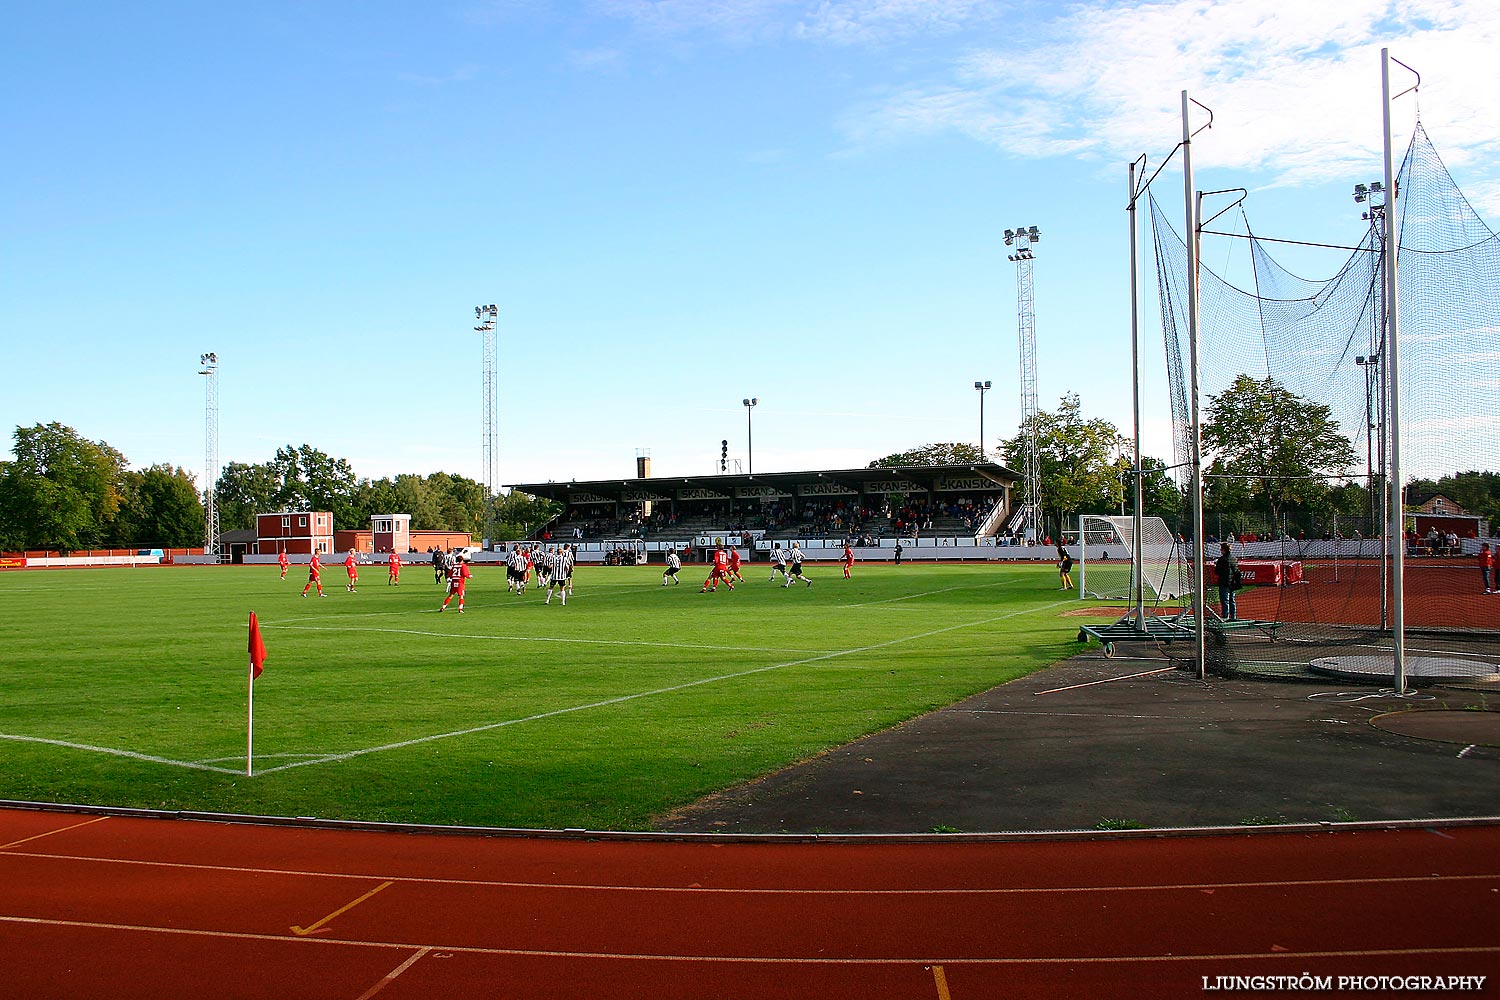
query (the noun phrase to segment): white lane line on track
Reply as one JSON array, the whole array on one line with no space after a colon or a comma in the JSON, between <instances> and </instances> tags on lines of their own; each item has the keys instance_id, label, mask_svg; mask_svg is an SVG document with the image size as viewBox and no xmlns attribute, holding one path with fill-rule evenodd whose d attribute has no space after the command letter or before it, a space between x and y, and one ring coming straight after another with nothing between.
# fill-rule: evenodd
<instances>
[{"instance_id":1,"label":"white lane line on track","mask_svg":"<svg viewBox=\"0 0 1500 1000\"><path fill-rule=\"evenodd\" d=\"M23 858L257 876L279 876L368 882L374 880L405 884L505 889L677 894L795 896L1005 896L1016 895L1110 893L1328 887L1500 881L1500 872L1451 875L1374 876L1222 882L1124 884L1069 886L852 889L659 886L632 884L600 884L451 878L252 867L61 854L38 851L4 851L0 858Z\"/></svg>"},{"instance_id":2,"label":"white lane line on track","mask_svg":"<svg viewBox=\"0 0 1500 1000\"><path fill-rule=\"evenodd\" d=\"M972 622L954 625L856 648L828 653L701 679L536 714L521 718L500 721L450 732L431 735L282 765L257 772L258 777L295 768L337 762L368 754L403 748L455 737L475 734L510 726L676 692L700 686L885 648L959 630L976 627L1054 608L1070 602L1058 601L1040 607L1014 611Z\"/></svg>"},{"instance_id":3,"label":"white lane line on track","mask_svg":"<svg viewBox=\"0 0 1500 1000\"><path fill-rule=\"evenodd\" d=\"M542 958L718 964L836 966L882 966L887 965L1004 966L1082 964L1134 964L1168 962L1294 961L1301 958L1355 958L1451 955L1476 955L1500 953L1500 945L1467 947L1414 947L1408 948L1196 954L1102 956L1086 955L1008 957L974 956L960 957L908 956L861 957L787 956L783 957L653 954L489 947L429 943L368 941L322 937L302 937L246 932L208 930L0 915L0 922L35 926L150 933L175 936L315 945L410 950L426 948L443 952Z\"/></svg>"}]
</instances>

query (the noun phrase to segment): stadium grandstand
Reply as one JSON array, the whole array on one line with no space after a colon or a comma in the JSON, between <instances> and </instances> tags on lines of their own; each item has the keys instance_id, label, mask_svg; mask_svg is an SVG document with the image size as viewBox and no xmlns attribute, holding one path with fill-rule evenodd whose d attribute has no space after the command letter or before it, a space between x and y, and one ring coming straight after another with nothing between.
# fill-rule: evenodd
<instances>
[{"instance_id":1,"label":"stadium grandstand","mask_svg":"<svg viewBox=\"0 0 1500 1000\"><path fill-rule=\"evenodd\" d=\"M894 558L898 543L908 558L951 558L972 558L979 554L955 551L1006 548L1015 538L1012 497L1019 475L995 463L964 464L767 473L512 484L511 489L562 504L560 516L532 533L532 541L576 543L584 560L597 561L626 550L643 558L659 558L671 548L692 558L719 544L733 545L762 556L776 544L797 541L816 559L821 550L853 545L863 558Z\"/></svg>"}]
</instances>

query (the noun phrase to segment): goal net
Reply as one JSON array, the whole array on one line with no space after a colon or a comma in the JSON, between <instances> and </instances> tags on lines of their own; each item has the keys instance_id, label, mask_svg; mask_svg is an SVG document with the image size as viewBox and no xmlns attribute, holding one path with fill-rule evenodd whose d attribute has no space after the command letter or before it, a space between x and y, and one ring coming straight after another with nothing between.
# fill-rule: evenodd
<instances>
[{"instance_id":1,"label":"goal net","mask_svg":"<svg viewBox=\"0 0 1500 1000\"><path fill-rule=\"evenodd\" d=\"M606 539L603 543L606 565L645 565L648 560L646 543L638 538L628 538L626 539Z\"/></svg>"},{"instance_id":2,"label":"goal net","mask_svg":"<svg viewBox=\"0 0 1500 1000\"><path fill-rule=\"evenodd\" d=\"M1082 515L1079 523L1080 587L1082 596L1109 599L1130 599L1133 595L1135 555L1138 549L1141 555L1142 593L1144 599L1157 601L1178 599L1189 593L1191 580L1191 556L1184 546L1180 546L1162 517L1142 517L1140 537L1136 537L1132 516Z\"/></svg>"}]
</instances>

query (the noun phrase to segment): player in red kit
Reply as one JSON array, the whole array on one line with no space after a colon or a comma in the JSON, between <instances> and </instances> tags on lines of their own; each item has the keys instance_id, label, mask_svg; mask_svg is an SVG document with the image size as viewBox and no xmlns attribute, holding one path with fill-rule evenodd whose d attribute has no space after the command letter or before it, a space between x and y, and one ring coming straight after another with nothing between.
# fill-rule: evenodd
<instances>
[{"instance_id":1,"label":"player in red kit","mask_svg":"<svg viewBox=\"0 0 1500 1000\"><path fill-rule=\"evenodd\" d=\"M356 592L356 586L358 579L357 566L358 562L355 549L351 548L344 562L347 576L346 590L351 593Z\"/></svg>"},{"instance_id":2,"label":"player in red kit","mask_svg":"<svg viewBox=\"0 0 1500 1000\"><path fill-rule=\"evenodd\" d=\"M729 565L729 556L721 546L716 550L711 571L700 592L707 592L712 584L712 589L716 592L719 580L723 580L731 592L734 588L728 577Z\"/></svg>"},{"instance_id":3,"label":"player in red kit","mask_svg":"<svg viewBox=\"0 0 1500 1000\"><path fill-rule=\"evenodd\" d=\"M843 575L845 579L850 579L852 566L855 558L852 546L846 544L843 553Z\"/></svg>"},{"instance_id":4,"label":"player in red kit","mask_svg":"<svg viewBox=\"0 0 1500 1000\"><path fill-rule=\"evenodd\" d=\"M280 570L280 577L283 581L287 575L289 565L289 561L285 550L281 550L278 554L278 563Z\"/></svg>"},{"instance_id":5,"label":"player in red kit","mask_svg":"<svg viewBox=\"0 0 1500 1000\"><path fill-rule=\"evenodd\" d=\"M402 562L399 556L393 549L388 558L388 586L399 585L399 579Z\"/></svg>"},{"instance_id":6,"label":"player in red kit","mask_svg":"<svg viewBox=\"0 0 1500 1000\"><path fill-rule=\"evenodd\" d=\"M308 564L309 576L308 582L301 593L301 597L306 597L310 588L316 587L318 595L322 597L326 596L321 585L321 563L316 552L313 552Z\"/></svg>"},{"instance_id":7,"label":"player in red kit","mask_svg":"<svg viewBox=\"0 0 1500 1000\"><path fill-rule=\"evenodd\" d=\"M456 556L449 571L448 591L444 601L439 611L445 611L455 595L458 599L458 613L464 613L465 588L467 580L472 576L467 562L460 556Z\"/></svg>"},{"instance_id":8,"label":"player in red kit","mask_svg":"<svg viewBox=\"0 0 1500 1000\"><path fill-rule=\"evenodd\" d=\"M743 582L743 577L741 573L742 560L737 547L731 547L729 551L729 559L726 579L732 578Z\"/></svg>"}]
</instances>

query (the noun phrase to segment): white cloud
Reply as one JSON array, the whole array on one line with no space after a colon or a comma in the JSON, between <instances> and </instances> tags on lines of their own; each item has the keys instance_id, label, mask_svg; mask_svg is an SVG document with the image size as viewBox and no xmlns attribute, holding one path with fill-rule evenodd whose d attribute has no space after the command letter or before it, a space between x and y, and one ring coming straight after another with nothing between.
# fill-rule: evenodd
<instances>
[{"instance_id":1,"label":"white cloud","mask_svg":"<svg viewBox=\"0 0 1500 1000\"><path fill-rule=\"evenodd\" d=\"M822 0L794 26L793 33L796 37L842 45L872 44L915 35L934 35L951 34L974 24L998 18L1002 9L991 0Z\"/></svg>"},{"instance_id":2,"label":"white cloud","mask_svg":"<svg viewBox=\"0 0 1500 1000\"><path fill-rule=\"evenodd\" d=\"M850 117L849 135L860 144L951 130L1025 156L1083 155L1124 161L1143 151L1163 156L1180 136L1180 91L1213 108L1215 128L1201 137L1202 157L1216 166L1266 171L1279 184L1348 177L1352 164L1365 171L1380 158L1380 48L1425 73L1420 108L1431 133L1455 164L1500 152L1490 101L1500 80L1493 54L1500 45L1500 17L1470 0L1420 0L1399 4L1376 0L1286 4L1252 0L1166 0L1143 4L1075 7L1001 48L975 49L954 64L948 78L909 87ZM1419 102L1409 97L1394 105L1395 119L1408 132ZM1396 90L1413 80L1394 66Z\"/></svg>"}]
</instances>

